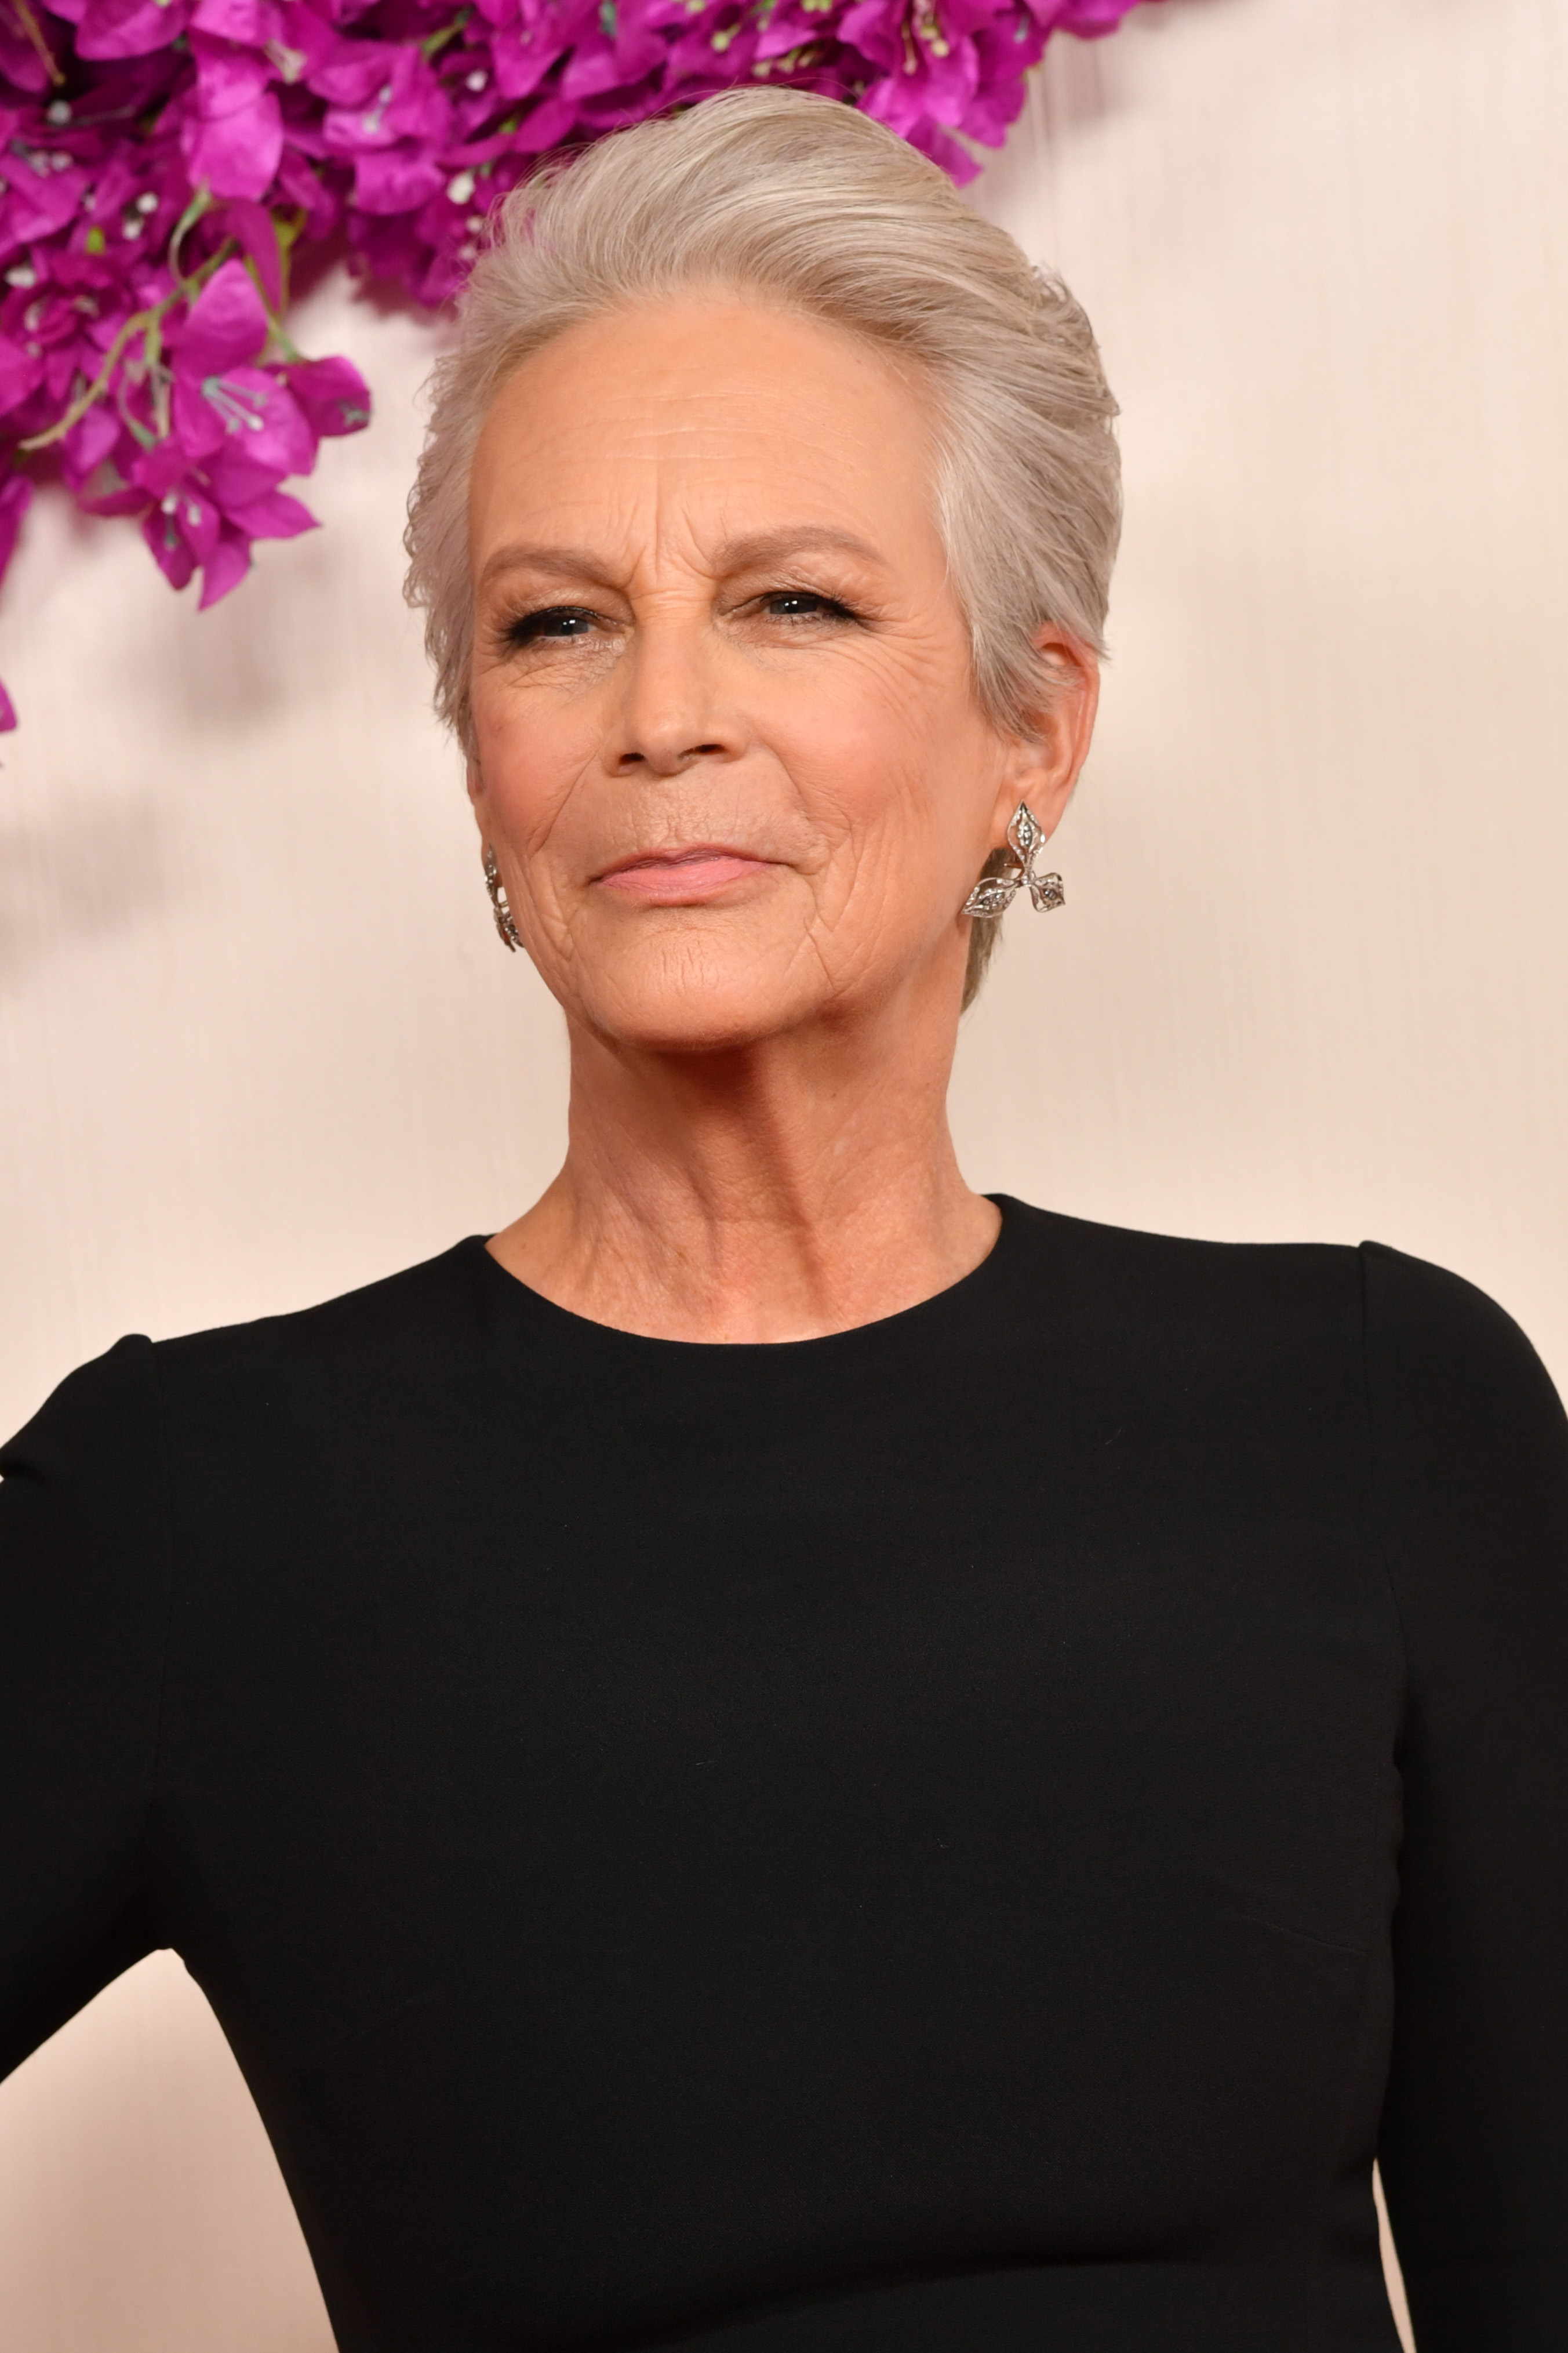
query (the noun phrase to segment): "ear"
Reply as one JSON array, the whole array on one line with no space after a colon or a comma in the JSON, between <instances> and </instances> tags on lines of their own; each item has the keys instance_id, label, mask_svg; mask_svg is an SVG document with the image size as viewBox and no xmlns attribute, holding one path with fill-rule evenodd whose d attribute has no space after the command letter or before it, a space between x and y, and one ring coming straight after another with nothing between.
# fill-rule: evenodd
<instances>
[{"instance_id":1,"label":"ear","mask_svg":"<svg viewBox=\"0 0 1568 2353\"><path fill-rule=\"evenodd\" d=\"M1036 641L1048 682L1028 734L1012 740L993 828L999 844L1020 801L1027 803L1045 838L1052 834L1065 811L1089 748L1098 709L1100 665L1093 651L1063 630L1049 626L1039 632Z\"/></svg>"},{"instance_id":2,"label":"ear","mask_svg":"<svg viewBox=\"0 0 1568 2353\"><path fill-rule=\"evenodd\" d=\"M466 788L482 840L489 839L489 825L487 797L482 775L477 756L470 754L466 760Z\"/></svg>"}]
</instances>

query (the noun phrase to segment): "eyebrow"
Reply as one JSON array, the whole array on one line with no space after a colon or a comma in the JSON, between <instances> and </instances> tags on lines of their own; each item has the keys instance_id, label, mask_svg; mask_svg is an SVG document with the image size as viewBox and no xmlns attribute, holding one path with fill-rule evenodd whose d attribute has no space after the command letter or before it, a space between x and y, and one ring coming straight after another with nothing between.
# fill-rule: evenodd
<instances>
[{"instance_id":1,"label":"eyebrow","mask_svg":"<svg viewBox=\"0 0 1568 2353\"><path fill-rule=\"evenodd\" d=\"M807 525L769 533L755 534L726 543L720 552L721 571L730 572L753 568L802 554L825 551L852 554L875 565L883 561L876 548L855 533L830 525Z\"/></svg>"},{"instance_id":2,"label":"eyebrow","mask_svg":"<svg viewBox=\"0 0 1568 2353\"><path fill-rule=\"evenodd\" d=\"M817 552L846 553L879 567L884 560L870 543L853 533L835 526L816 524L742 537L725 543L719 550L717 570L723 576ZM588 579L610 586L598 555L584 546L514 544L500 548L485 563L480 576L481 586L499 575L522 569L548 578Z\"/></svg>"}]
</instances>

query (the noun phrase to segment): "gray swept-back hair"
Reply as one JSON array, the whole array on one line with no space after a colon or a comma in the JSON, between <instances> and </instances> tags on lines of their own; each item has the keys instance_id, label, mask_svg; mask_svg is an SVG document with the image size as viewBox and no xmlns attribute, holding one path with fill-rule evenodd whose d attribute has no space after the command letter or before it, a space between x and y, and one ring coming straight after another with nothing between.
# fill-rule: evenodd
<instances>
[{"instance_id":1,"label":"gray swept-back hair","mask_svg":"<svg viewBox=\"0 0 1568 2353\"><path fill-rule=\"evenodd\" d=\"M1121 516L1115 408L1086 315L1058 277L1031 267L1011 237L972 212L940 169L869 117L840 102L792 90L743 90L614 134L569 163L548 165L503 200L461 303L456 342L436 366L429 427L409 509L407 596L425 610L438 711L471 751L472 589L466 506L473 453L494 396L524 360L574 323L700 285L747 295L855 332L924 378L932 397L937 521L971 642L976 696L996 724L1026 738L1054 682L1035 642L1048 623L1100 652ZM998 926L973 925L964 1003L972 999Z\"/></svg>"}]
</instances>

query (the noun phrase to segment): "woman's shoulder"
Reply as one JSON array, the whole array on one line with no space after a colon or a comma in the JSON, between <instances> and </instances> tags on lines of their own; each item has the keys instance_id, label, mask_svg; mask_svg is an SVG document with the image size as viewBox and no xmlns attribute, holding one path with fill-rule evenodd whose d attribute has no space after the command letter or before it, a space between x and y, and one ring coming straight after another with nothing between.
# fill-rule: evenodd
<instances>
[{"instance_id":1,"label":"woman's shoulder","mask_svg":"<svg viewBox=\"0 0 1568 2353\"><path fill-rule=\"evenodd\" d=\"M269 1372L291 1364L339 1365L349 1362L369 1366L405 1352L423 1354L457 1341L481 1314L491 1269L481 1236L474 1234L430 1258L320 1301L250 1320L205 1328L153 1344L157 1375L180 1381L255 1371Z\"/></svg>"},{"instance_id":2,"label":"woman's shoulder","mask_svg":"<svg viewBox=\"0 0 1568 2353\"><path fill-rule=\"evenodd\" d=\"M325 1453L347 1462L384 1461L468 1409L493 1377L498 1347L510 1358L518 1353L497 1293L499 1271L485 1252L483 1237L472 1236L432 1258L338 1295L293 1311L162 1340L152 1347L152 1369L172 1459L182 1470L229 1461L236 1472L281 1460L308 1461Z\"/></svg>"},{"instance_id":3,"label":"woman's shoulder","mask_svg":"<svg viewBox=\"0 0 1568 2353\"><path fill-rule=\"evenodd\" d=\"M475 1236L423 1262L302 1308L155 1341L132 1333L68 1374L30 1419L0 1450L0 1475L64 1468L67 1460L87 1454L101 1465L122 1455L149 1465L182 1428L250 1430L298 1409L352 1419L360 1399L374 1412L376 1393L419 1379L437 1384L473 1353L490 1289L482 1237Z\"/></svg>"},{"instance_id":4,"label":"woman's shoulder","mask_svg":"<svg viewBox=\"0 0 1568 2353\"><path fill-rule=\"evenodd\" d=\"M1487 1293L1459 1275L1384 1245L1368 1242L1361 1245L1367 1412L1386 1525L1409 1535L1427 1558L1465 1542L1496 1566L1521 1546L1552 1563L1552 1582L1568 1592L1568 1419L1548 1371L1520 1324Z\"/></svg>"},{"instance_id":5,"label":"woman's shoulder","mask_svg":"<svg viewBox=\"0 0 1568 2353\"><path fill-rule=\"evenodd\" d=\"M1004 1213L1004 1232L1009 1243L1077 1271L1100 1284L1121 1273L1142 1279L1204 1286L1248 1283L1258 1287L1314 1276L1321 1280L1354 1273L1357 1247L1311 1240L1260 1241L1188 1236L1118 1225L1037 1206L1005 1195L992 1195Z\"/></svg>"},{"instance_id":6,"label":"woman's shoulder","mask_svg":"<svg viewBox=\"0 0 1568 2353\"><path fill-rule=\"evenodd\" d=\"M1382 1242L1239 1241L1179 1236L1113 1226L1050 1211L1000 1197L1016 1290L1100 1324L1118 1319L1151 1334L1183 1335L1194 1348L1225 1335L1233 1345L1304 1351L1320 1340L1354 1356L1378 1423L1426 1427L1475 1411L1482 1400L1493 1420L1527 1409L1531 1419L1563 1420L1555 1392L1530 1339L1503 1306L1465 1276Z\"/></svg>"},{"instance_id":7,"label":"woman's shoulder","mask_svg":"<svg viewBox=\"0 0 1568 2353\"><path fill-rule=\"evenodd\" d=\"M1450 1270L1373 1239L1352 1244L1309 1240L1242 1240L1187 1236L1122 1227L1041 1208L1005 1196L994 1196L1004 1211L1005 1233L1019 1262L1107 1300L1125 1286L1151 1298L1185 1299L1195 1308L1251 1298L1264 1310L1315 1299L1353 1303L1359 1315L1393 1326L1415 1330L1444 1345L1519 1345L1524 1339L1516 1322L1483 1289Z\"/></svg>"},{"instance_id":8,"label":"woman's shoulder","mask_svg":"<svg viewBox=\"0 0 1568 2353\"><path fill-rule=\"evenodd\" d=\"M1362 1316L1362 1261L1356 1247L1310 1241L1243 1241L1186 1236L1112 1225L996 1197L1004 1214L1003 1240L1019 1303L1049 1303L1054 1323L1065 1317L1084 1328L1097 1327L1199 1347L1224 1340L1233 1346L1303 1346L1315 1335L1340 1346L1356 1342Z\"/></svg>"}]
</instances>

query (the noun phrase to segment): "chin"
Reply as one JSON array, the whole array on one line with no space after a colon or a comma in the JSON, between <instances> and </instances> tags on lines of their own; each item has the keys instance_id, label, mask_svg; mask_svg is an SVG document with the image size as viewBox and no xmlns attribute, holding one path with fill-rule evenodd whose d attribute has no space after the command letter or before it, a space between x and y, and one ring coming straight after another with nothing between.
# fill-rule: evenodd
<instances>
[{"instance_id":1,"label":"chin","mask_svg":"<svg viewBox=\"0 0 1568 2353\"><path fill-rule=\"evenodd\" d=\"M817 957L805 954L798 943L792 953L741 942L718 943L710 935L661 944L657 952L603 967L581 1012L598 1032L634 1050L674 1055L737 1052L800 1025L826 1011L830 991Z\"/></svg>"}]
</instances>

